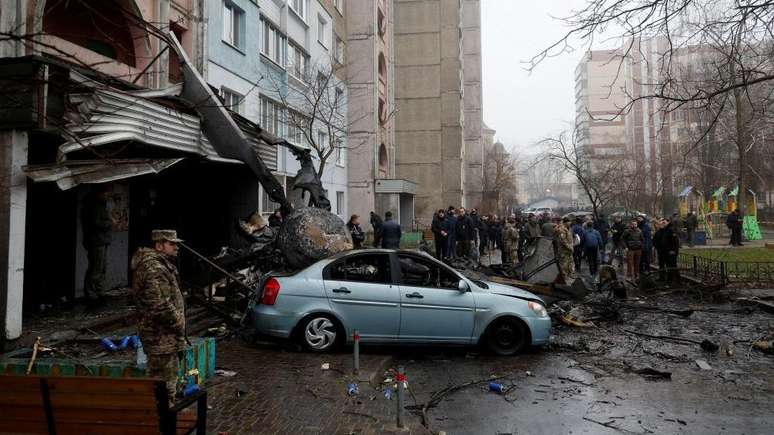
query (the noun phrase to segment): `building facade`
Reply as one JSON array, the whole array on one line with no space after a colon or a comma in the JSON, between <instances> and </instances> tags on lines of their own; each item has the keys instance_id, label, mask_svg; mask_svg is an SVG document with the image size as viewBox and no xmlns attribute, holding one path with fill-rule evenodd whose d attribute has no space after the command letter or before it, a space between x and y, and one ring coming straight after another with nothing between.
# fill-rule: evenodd
<instances>
[{"instance_id":1,"label":"building facade","mask_svg":"<svg viewBox=\"0 0 774 435\"><path fill-rule=\"evenodd\" d=\"M396 124L394 46L394 0L362 0L347 2L346 26L348 51L347 68L349 99L349 195L352 213L367 217L371 211L383 216L385 212L391 211L404 228L410 228L414 222L414 194L417 186L411 181L397 176L396 165L395 128Z\"/></svg>"},{"instance_id":2,"label":"building facade","mask_svg":"<svg viewBox=\"0 0 774 435\"><path fill-rule=\"evenodd\" d=\"M252 121L259 123L264 129L299 146L312 149L312 157L318 157L317 148L325 154L330 151L321 178L331 204L332 211L344 219L348 216L347 203L347 150L346 133L332 135L325 124L325 116L307 114L311 99L322 99L321 91L330 93L338 100L337 107L345 117L347 108L346 71L343 67L347 42L343 39L344 2L331 0L238 0L206 1L207 66L205 76L209 84L220 91L221 99L234 111ZM292 189L294 178L300 166L293 154L283 147L277 147L275 174L285 187L287 195L296 206L305 204L308 199ZM278 207L260 187L260 210L267 215ZM310 82L317 79L320 70L331 81L322 90ZM300 127L294 120L308 116L313 116L315 122Z\"/></svg>"},{"instance_id":3,"label":"building facade","mask_svg":"<svg viewBox=\"0 0 774 435\"><path fill-rule=\"evenodd\" d=\"M395 1L395 28L396 176L417 183L415 219L424 226L429 225L435 210L448 205L478 207L482 199L483 147L481 106L480 5L478 1L449 2L428 0L419 2ZM466 115L471 117L470 124L466 123ZM470 173L476 176L468 180Z\"/></svg>"},{"instance_id":4,"label":"building facade","mask_svg":"<svg viewBox=\"0 0 774 435\"><path fill-rule=\"evenodd\" d=\"M199 30L201 3L196 0L138 0L61 2L40 0L0 2L0 32L19 36L0 41L0 71L2 86L0 113L0 318L3 340L17 338L21 332L23 306L75 295L82 288L86 254L83 247L79 205L90 187L74 187L110 177L119 181L133 174L149 174L178 163L178 159L156 158L139 160L127 151L131 143L133 150L144 142L205 157L209 154L200 144L188 141L185 133L175 145L155 135L142 118L153 117L158 121L167 109L132 93L141 89L152 92L181 81L179 61L166 50L166 42L154 35L148 24L163 32L172 31L194 62L201 66L202 57L196 50L201 41ZM108 254L113 258L108 268L108 287L128 283L128 257L133 235L127 226L132 190L127 183L115 182L111 202L116 221ZM143 109L133 111L115 103L120 101L143 104ZM45 226L56 220L57 232L27 231ZM110 113L89 117L107 106L111 106ZM186 127L173 121L165 126L173 129ZM53 179L58 183L32 183L34 176L40 181ZM76 166L68 165L71 160L81 162Z\"/></svg>"}]
</instances>

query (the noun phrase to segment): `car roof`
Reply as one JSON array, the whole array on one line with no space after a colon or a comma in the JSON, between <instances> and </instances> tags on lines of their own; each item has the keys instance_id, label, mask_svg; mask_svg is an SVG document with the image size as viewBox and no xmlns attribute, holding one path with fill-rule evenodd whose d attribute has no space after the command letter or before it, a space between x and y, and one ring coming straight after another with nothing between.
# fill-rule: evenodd
<instances>
[{"instance_id":1,"label":"car roof","mask_svg":"<svg viewBox=\"0 0 774 435\"><path fill-rule=\"evenodd\" d=\"M361 254L368 253L382 253L386 254L395 253L410 254L417 255L430 256L422 251L399 249L369 248L365 248L361 249L354 249L340 252L322 260L332 260L340 258L351 255Z\"/></svg>"}]
</instances>

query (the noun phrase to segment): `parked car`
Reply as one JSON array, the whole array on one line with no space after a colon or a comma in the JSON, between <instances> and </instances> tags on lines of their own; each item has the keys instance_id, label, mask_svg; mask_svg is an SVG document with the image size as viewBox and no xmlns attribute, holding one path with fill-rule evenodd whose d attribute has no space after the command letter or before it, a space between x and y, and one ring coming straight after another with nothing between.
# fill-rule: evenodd
<instances>
[{"instance_id":1,"label":"parked car","mask_svg":"<svg viewBox=\"0 0 774 435\"><path fill-rule=\"evenodd\" d=\"M260 334L297 340L310 351L321 352L330 350L341 344L352 341L353 332L357 330L363 343L399 343L485 345L499 355L517 354L531 345L544 345L548 340L551 322L542 299L531 293L514 287L470 279L426 254L413 251L366 249L349 251L320 261L289 276L278 275L267 278L251 304L249 313L256 332Z\"/></svg>"},{"instance_id":2,"label":"parked car","mask_svg":"<svg viewBox=\"0 0 774 435\"><path fill-rule=\"evenodd\" d=\"M569 218L573 220L579 217L583 219L585 219L588 217L593 217L593 212L589 211L576 211L574 212L570 212L561 217L564 218Z\"/></svg>"},{"instance_id":3,"label":"parked car","mask_svg":"<svg viewBox=\"0 0 774 435\"><path fill-rule=\"evenodd\" d=\"M539 207L537 208L528 208L524 210L523 214L530 214L541 215L545 214L549 216L553 214L553 209L549 207Z\"/></svg>"}]
</instances>

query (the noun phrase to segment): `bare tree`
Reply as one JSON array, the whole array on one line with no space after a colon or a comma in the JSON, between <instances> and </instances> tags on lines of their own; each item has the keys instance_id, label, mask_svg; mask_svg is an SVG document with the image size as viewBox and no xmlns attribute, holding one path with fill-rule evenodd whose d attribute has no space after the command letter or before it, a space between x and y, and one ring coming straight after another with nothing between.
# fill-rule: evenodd
<instances>
[{"instance_id":1,"label":"bare tree","mask_svg":"<svg viewBox=\"0 0 774 435\"><path fill-rule=\"evenodd\" d=\"M550 161L560 164L564 170L574 177L583 190L592 207L594 214L598 216L602 209L609 205L616 197L620 190L620 183L627 180L624 174L627 160L619 156L603 158L593 158L585 148L580 146L576 134L570 134L563 132L557 136L544 139L539 143L545 149L539 157L539 161Z\"/></svg>"},{"instance_id":2,"label":"bare tree","mask_svg":"<svg viewBox=\"0 0 774 435\"><path fill-rule=\"evenodd\" d=\"M518 172L515 157L503 149L498 149L498 146L493 146L485 155L485 162L483 174L483 189L488 208L502 214L506 208L504 202L514 198L518 188L517 183L517 174Z\"/></svg>"},{"instance_id":3,"label":"bare tree","mask_svg":"<svg viewBox=\"0 0 774 435\"><path fill-rule=\"evenodd\" d=\"M331 158L339 159L344 150L353 148L363 143L350 144L346 142L349 127L354 121L348 118L347 109L347 101L345 94L346 84L337 77L340 67L334 59L329 62L319 62L317 66L297 69L295 75L301 76L291 79L292 84L287 86L276 77L270 74L263 89L266 95L276 98L280 104L279 123L286 125L288 140L299 146L309 146L318 162L317 175L321 178ZM261 124L265 126L271 124L272 120L263 119Z\"/></svg>"},{"instance_id":4,"label":"bare tree","mask_svg":"<svg viewBox=\"0 0 774 435\"><path fill-rule=\"evenodd\" d=\"M774 2L763 0L588 0L580 10L575 11L563 20L570 28L563 37L530 59L530 68L534 68L547 58L568 51L577 41L590 45L602 35L622 41L619 72L624 71L627 59L643 55L638 41L647 38L659 37L665 39L665 47L659 52L657 61L648 64L648 68L656 71L652 82L638 83L648 91L629 95L629 103L621 108L621 113L627 113L636 101L644 99L658 100L656 107L665 114L686 108L692 111L703 110L712 114L693 146L684 147L683 153L692 152L706 143L705 136L717 133L716 125L725 114L733 114L734 124L728 124L734 136L736 168L735 172L739 190L739 208L744 211L746 192L752 169L749 158L751 150L757 145L752 128L757 113L771 104L753 99L754 88L771 82L774 78L774 66L772 62L772 22L774 18ZM710 60L705 67L711 68L712 79L695 82L685 80L680 71L686 66L679 58L693 51L698 51ZM669 194L672 182L672 155L667 152L662 157L665 198Z\"/></svg>"}]
</instances>

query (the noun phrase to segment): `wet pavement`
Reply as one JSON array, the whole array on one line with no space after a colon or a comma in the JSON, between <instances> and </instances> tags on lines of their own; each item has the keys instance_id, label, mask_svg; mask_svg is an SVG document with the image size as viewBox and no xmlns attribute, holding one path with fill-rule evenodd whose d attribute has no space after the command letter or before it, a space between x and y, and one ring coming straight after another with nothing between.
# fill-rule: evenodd
<instances>
[{"instance_id":1,"label":"wet pavement","mask_svg":"<svg viewBox=\"0 0 774 435\"><path fill-rule=\"evenodd\" d=\"M596 321L596 327L584 328L556 325L552 345L517 357L495 357L478 348L364 347L363 356L366 366L391 356L390 367L405 366L408 380L406 420L411 433L483 434L672 434L770 434L774 418L774 357L752 350L751 342L774 332L774 315L727 299L740 296L733 292L703 296L695 292L681 292L629 299L617 320ZM395 401L384 398L381 382L359 382L360 395L348 397L345 386L352 381L350 348L331 355L309 354L275 345L249 346L234 338L218 348L219 365L239 372L237 376L226 379L216 378L211 389L210 427L213 433L383 433L395 431ZM421 409L439 391L464 384L470 384L440 398L435 406L429 408L424 426ZM488 380L494 378L506 387L502 395L488 390ZM698 343L706 339L718 345L720 349L707 353ZM688 316L652 310L694 309ZM334 370L321 371L321 363L330 362ZM711 368L702 370L695 360L705 361ZM247 396L235 397L238 388L248 391ZM671 337L671 339L645 337L634 333Z\"/></svg>"}]
</instances>

